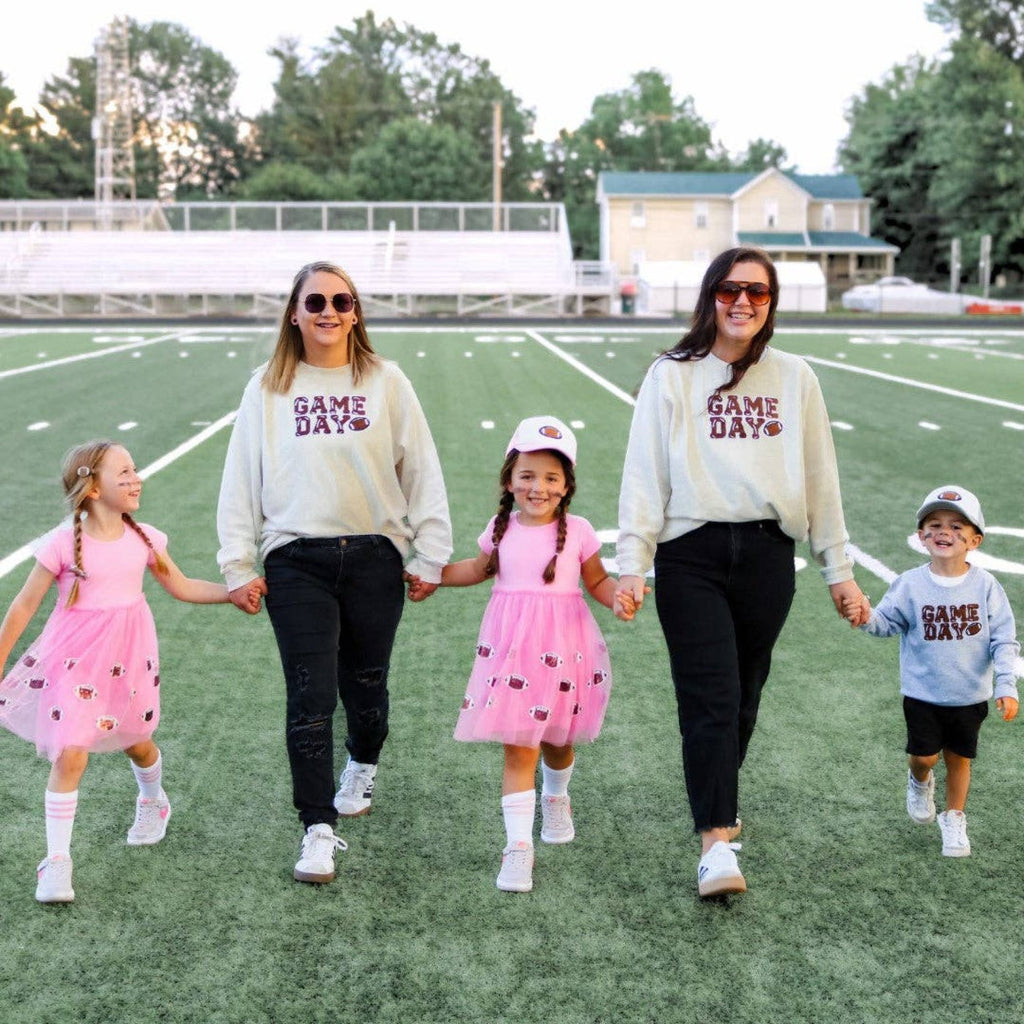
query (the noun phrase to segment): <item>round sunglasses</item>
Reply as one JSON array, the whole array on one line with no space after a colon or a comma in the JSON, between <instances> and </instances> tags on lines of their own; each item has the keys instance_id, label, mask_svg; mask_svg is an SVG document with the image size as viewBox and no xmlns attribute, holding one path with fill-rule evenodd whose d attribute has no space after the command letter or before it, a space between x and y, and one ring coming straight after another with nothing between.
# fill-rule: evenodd
<instances>
[{"instance_id":1,"label":"round sunglasses","mask_svg":"<svg viewBox=\"0 0 1024 1024\"><path fill-rule=\"evenodd\" d=\"M328 297L321 293L309 293L302 302L306 311L312 314L321 313L327 307ZM336 293L330 300L332 307L340 314L349 313L354 309L355 299L351 293Z\"/></svg>"},{"instance_id":2,"label":"round sunglasses","mask_svg":"<svg viewBox=\"0 0 1024 1024\"><path fill-rule=\"evenodd\" d=\"M729 281L720 282L715 290L715 298L723 304L730 305L736 302L745 291L749 301L753 306L762 306L768 304L772 296L770 285L759 282L754 283Z\"/></svg>"}]
</instances>

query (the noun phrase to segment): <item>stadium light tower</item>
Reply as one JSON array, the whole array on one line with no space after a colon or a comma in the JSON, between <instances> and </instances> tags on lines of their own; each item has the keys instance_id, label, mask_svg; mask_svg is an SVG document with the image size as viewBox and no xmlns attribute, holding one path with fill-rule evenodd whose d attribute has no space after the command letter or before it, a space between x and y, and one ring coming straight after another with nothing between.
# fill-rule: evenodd
<instances>
[{"instance_id":1,"label":"stadium light tower","mask_svg":"<svg viewBox=\"0 0 1024 1024\"><path fill-rule=\"evenodd\" d=\"M96 112L93 122L93 136L95 143L95 196L98 217L109 225L112 217L111 203L117 200L135 201L135 168L132 144L132 102L128 42L128 19L124 16L115 18L101 30L96 40Z\"/></svg>"}]
</instances>

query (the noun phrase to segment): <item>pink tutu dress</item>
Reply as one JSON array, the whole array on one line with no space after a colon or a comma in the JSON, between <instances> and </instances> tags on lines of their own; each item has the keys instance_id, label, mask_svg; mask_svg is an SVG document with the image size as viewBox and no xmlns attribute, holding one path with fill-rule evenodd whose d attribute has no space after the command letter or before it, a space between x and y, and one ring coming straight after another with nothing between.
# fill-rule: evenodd
<instances>
[{"instance_id":1,"label":"pink tutu dress","mask_svg":"<svg viewBox=\"0 0 1024 1024\"><path fill-rule=\"evenodd\" d=\"M515 511L499 547L500 566L480 629L474 664L454 735L461 741L492 741L534 748L542 742L562 746L596 738L602 725L612 682L607 646L580 589L580 566L602 547L590 523L581 517L568 515L566 544L556 563L555 580L546 585L541 577L556 548L557 522L535 527L522 525ZM492 551L493 518L478 541L485 555Z\"/></svg>"},{"instance_id":2,"label":"pink tutu dress","mask_svg":"<svg viewBox=\"0 0 1024 1024\"><path fill-rule=\"evenodd\" d=\"M53 761L66 746L80 747L95 752L124 749L151 736L159 721L159 674L157 638L153 618L142 591L143 572L155 561L153 553L133 530L126 526L121 538L106 543L82 534L82 563L89 578L80 581L77 602L69 609L65 604L74 579L73 536L71 526L60 526L44 538L36 555L37 561L57 577L58 600L40 635L0 683L0 725L36 745L38 753ZM157 551L166 551L167 536L150 526L139 524Z\"/></svg>"}]
</instances>

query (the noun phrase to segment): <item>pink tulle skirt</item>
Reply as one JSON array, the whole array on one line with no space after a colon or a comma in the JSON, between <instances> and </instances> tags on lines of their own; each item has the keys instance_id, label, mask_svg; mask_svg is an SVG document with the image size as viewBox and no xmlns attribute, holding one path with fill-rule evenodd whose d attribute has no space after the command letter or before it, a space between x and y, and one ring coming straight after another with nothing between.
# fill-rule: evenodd
<instances>
[{"instance_id":1,"label":"pink tulle skirt","mask_svg":"<svg viewBox=\"0 0 1024 1024\"><path fill-rule=\"evenodd\" d=\"M0 725L36 745L38 753L53 761L65 747L78 747L95 752L121 750L151 737L159 721L159 672L157 639L152 614L143 596L134 603L122 607L87 610L57 606L40 635L0 683Z\"/></svg>"},{"instance_id":2,"label":"pink tulle skirt","mask_svg":"<svg viewBox=\"0 0 1024 1024\"><path fill-rule=\"evenodd\" d=\"M536 748L541 742L562 746L595 739L600 731L609 697L612 679L606 643L581 593L548 593L494 590L481 625L473 668L454 734L458 741L491 741Z\"/></svg>"}]
</instances>

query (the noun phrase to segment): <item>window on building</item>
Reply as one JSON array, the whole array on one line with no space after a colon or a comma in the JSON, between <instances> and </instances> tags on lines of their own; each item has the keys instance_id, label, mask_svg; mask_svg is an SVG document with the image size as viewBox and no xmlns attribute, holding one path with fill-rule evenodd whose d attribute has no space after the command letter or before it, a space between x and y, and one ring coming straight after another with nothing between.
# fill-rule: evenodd
<instances>
[{"instance_id":1,"label":"window on building","mask_svg":"<svg viewBox=\"0 0 1024 1024\"><path fill-rule=\"evenodd\" d=\"M831 231L835 230L835 209L834 205L830 203L826 203L823 207L822 214L822 228L826 231Z\"/></svg>"},{"instance_id":2,"label":"window on building","mask_svg":"<svg viewBox=\"0 0 1024 1024\"><path fill-rule=\"evenodd\" d=\"M709 207L707 202L696 202L694 209L694 218L695 227L699 229L704 229L708 227L709 215Z\"/></svg>"},{"instance_id":3,"label":"window on building","mask_svg":"<svg viewBox=\"0 0 1024 1024\"><path fill-rule=\"evenodd\" d=\"M774 199L765 200L765 227L769 230L774 230L778 225L778 201Z\"/></svg>"},{"instance_id":4,"label":"window on building","mask_svg":"<svg viewBox=\"0 0 1024 1024\"><path fill-rule=\"evenodd\" d=\"M636 201L631 204L631 212L630 223L631 227L636 227L641 228L645 227L645 205L643 201Z\"/></svg>"},{"instance_id":5,"label":"window on building","mask_svg":"<svg viewBox=\"0 0 1024 1024\"><path fill-rule=\"evenodd\" d=\"M645 250L641 248L630 250L629 260L630 264L630 273L634 275L638 275L645 260Z\"/></svg>"}]
</instances>

